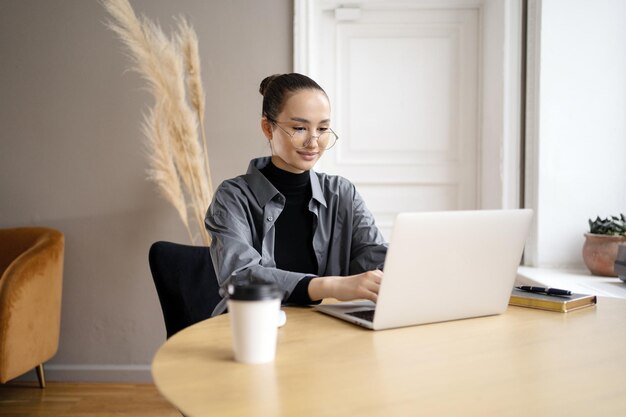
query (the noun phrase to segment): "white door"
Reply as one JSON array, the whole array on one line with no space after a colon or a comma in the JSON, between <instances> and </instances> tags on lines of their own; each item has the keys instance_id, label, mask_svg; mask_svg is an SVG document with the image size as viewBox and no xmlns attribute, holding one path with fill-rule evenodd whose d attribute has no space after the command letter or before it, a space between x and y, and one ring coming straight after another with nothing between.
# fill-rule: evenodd
<instances>
[{"instance_id":1,"label":"white door","mask_svg":"<svg viewBox=\"0 0 626 417\"><path fill-rule=\"evenodd\" d=\"M483 117L482 82L485 73L481 70L484 31L480 21L486 15L480 2L441 2L447 7L435 8L425 1L357 1L344 8L336 1L296 1L296 71L309 74L324 87L331 99L333 126L340 138L336 146L325 154L316 169L322 171L347 177L355 184L388 239L395 214L402 211L417 211L471 209L485 206L482 193L483 176L491 174L483 166L482 131Z\"/></svg>"}]
</instances>

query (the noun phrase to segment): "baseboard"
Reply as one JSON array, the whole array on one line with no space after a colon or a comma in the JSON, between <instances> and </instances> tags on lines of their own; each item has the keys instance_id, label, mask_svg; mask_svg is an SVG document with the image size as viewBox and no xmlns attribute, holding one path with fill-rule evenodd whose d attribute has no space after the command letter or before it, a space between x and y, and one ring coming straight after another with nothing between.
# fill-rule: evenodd
<instances>
[{"instance_id":1,"label":"baseboard","mask_svg":"<svg viewBox=\"0 0 626 417\"><path fill-rule=\"evenodd\" d=\"M153 383L151 374L150 365L71 365L55 364L45 365L44 363L46 382L106 382L129 383ZM34 370L23 375L16 379L20 381L36 381L37 377Z\"/></svg>"}]
</instances>

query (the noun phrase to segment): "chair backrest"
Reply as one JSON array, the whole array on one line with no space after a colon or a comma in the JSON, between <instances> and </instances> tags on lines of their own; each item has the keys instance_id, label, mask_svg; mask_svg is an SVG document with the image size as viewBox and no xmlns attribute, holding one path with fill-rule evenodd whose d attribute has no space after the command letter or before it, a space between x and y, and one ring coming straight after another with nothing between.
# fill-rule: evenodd
<instances>
[{"instance_id":1,"label":"chair backrest","mask_svg":"<svg viewBox=\"0 0 626 417\"><path fill-rule=\"evenodd\" d=\"M168 338L184 328L210 317L215 307L221 299L218 282L214 270L208 246L192 246L162 241L152 244L149 253L149 263L163 313Z\"/></svg>"}]
</instances>

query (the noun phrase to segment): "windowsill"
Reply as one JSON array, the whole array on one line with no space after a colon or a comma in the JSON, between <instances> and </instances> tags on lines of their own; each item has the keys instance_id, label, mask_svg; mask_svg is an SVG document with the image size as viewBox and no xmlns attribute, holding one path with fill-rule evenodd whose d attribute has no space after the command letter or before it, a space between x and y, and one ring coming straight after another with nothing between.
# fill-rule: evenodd
<instances>
[{"instance_id":1,"label":"windowsill","mask_svg":"<svg viewBox=\"0 0 626 417\"><path fill-rule=\"evenodd\" d=\"M596 276L592 275L586 270L578 269L540 268L520 266L518 269L518 276L516 281L516 285L531 285L567 289L575 293L590 294L600 296L626 299L626 283L618 278Z\"/></svg>"}]
</instances>

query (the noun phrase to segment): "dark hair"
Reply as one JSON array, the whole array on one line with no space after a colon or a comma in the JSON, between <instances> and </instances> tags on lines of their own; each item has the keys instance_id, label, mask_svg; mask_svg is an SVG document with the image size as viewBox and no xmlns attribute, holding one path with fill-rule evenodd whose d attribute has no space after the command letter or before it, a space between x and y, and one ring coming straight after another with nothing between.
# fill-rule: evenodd
<instances>
[{"instance_id":1,"label":"dark hair","mask_svg":"<svg viewBox=\"0 0 626 417\"><path fill-rule=\"evenodd\" d=\"M277 74L269 76L262 80L259 91L263 96L262 115L272 121L276 121L278 114L282 111L282 107L287 95L303 89L315 89L320 91L326 95L325 91L312 79L304 75L297 73L290 73L288 74Z\"/></svg>"}]
</instances>

